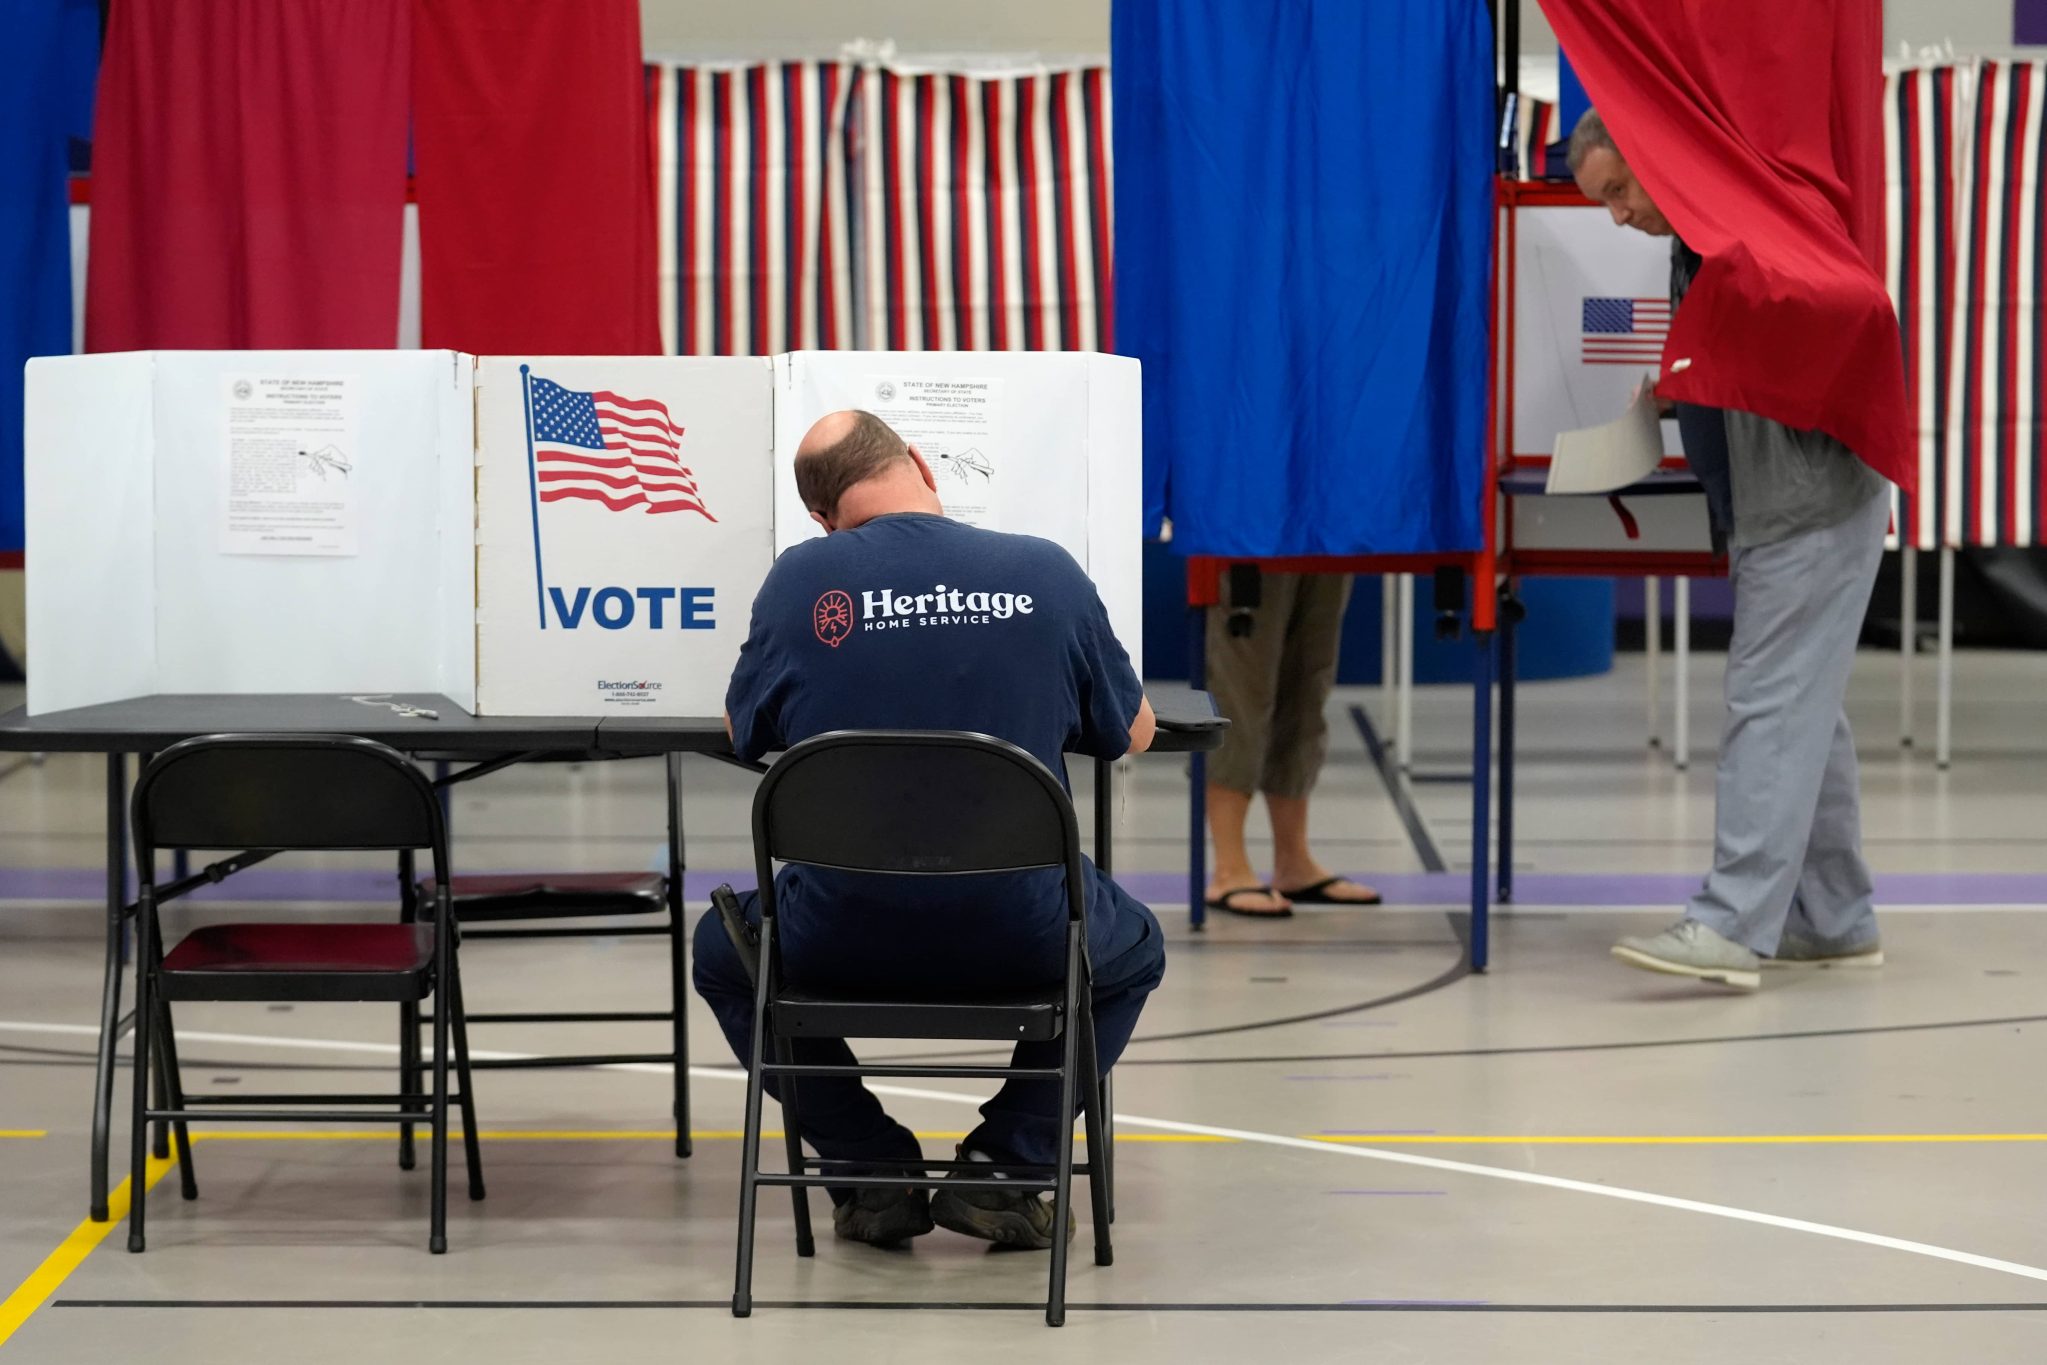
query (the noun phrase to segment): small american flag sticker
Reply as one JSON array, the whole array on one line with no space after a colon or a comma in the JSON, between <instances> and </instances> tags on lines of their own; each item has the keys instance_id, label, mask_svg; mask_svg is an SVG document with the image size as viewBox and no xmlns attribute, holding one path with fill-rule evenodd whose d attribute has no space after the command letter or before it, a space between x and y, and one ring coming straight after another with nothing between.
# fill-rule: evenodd
<instances>
[{"instance_id":1,"label":"small american flag sticker","mask_svg":"<svg viewBox=\"0 0 2047 1365\"><path fill-rule=\"evenodd\" d=\"M1581 363L1643 366L1658 364L1671 322L1671 308L1668 300L1587 296L1582 301Z\"/></svg>"}]
</instances>

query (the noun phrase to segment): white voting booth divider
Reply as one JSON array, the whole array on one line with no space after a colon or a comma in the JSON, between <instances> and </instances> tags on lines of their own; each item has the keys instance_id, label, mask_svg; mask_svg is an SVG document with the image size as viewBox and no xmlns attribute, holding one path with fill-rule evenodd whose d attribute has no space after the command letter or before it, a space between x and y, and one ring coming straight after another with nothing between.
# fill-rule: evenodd
<instances>
[{"instance_id":1,"label":"white voting booth divider","mask_svg":"<svg viewBox=\"0 0 2047 1365\"><path fill-rule=\"evenodd\" d=\"M479 711L498 715L716 715L722 713L725 685L747 632L749 603L773 561L772 414L768 361L748 358L492 358L481 360L478 375L477 519Z\"/></svg>"},{"instance_id":2,"label":"white voting booth divider","mask_svg":"<svg viewBox=\"0 0 2047 1365\"><path fill-rule=\"evenodd\" d=\"M28 363L25 423L30 714L158 693L435 692L474 706L471 358L450 352L148 352L35 359Z\"/></svg>"},{"instance_id":3,"label":"white voting booth divider","mask_svg":"<svg viewBox=\"0 0 2047 1365\"><path fill-rule=\"evenodd\" d=\"M795 447L814 420L832 411L855 407L875 412L905 436L931 464L947 515L996 530L1040 536L1064 547L1095 582L1119 638L1142 677L1141 478L1140 364L1134 359L1091 352L816 352L794 352L775 358L776 553L822 533L797 497L793 472Z\"/></svg>"},{"instance_id":4,"label":"white voting booth divider","mask_svg":"<svg viewBox=\"0 0 2047 1365\"><path fill-rule=\"evenodd\" d=\"M1560 431L1598 425L1622 413L1641 378L1658 372L1661 343L1669 325L1670 243L1619 227L1597 206L1518 207L1512 454L1546 454ZM1617 519L1601 498L1517 499L1516 543L1621 550L1631 548ZM1643 542L1670 549L1703 550L1711 544L1703 497L1641 500L1632 506ZM1651 745L1660 744L1663 732L1660 581L1644 579L1647 728ZM1674 757L1679 768L1688 764L1689 580L1675 579L1677 649L1673 721ZM1666 453L1681 454L1682 446L1675 421L1662 423Z\"/></svg>"},{"instance_id":5,"label":"white voting booth divider","mask_svg":"<svg viewBox=\"0 0 2047 1365\"><path fill-rule=\"evenodd\" d=\"M1065 547L1097 583L1119 634L1141 670L1140 395L1136 361L1086 353L798 353L771 358L471 357L442 352L149 353L38 359L28 369L27 477L31 715L154 693L443 693L466 709L492 715L716 715L748 623L750 602L778 552L818 531L793 494L793 450L813 420L838 407L867 406L895 424L932 462L948 513L985 526L1043 536Z\"/></svg>"}]
</instances>

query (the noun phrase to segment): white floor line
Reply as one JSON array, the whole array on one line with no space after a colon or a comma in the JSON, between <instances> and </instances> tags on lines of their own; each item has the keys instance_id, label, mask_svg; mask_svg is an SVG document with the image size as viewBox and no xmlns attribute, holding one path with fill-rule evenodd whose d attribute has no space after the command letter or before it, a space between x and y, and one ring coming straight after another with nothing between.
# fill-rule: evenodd
<instances>
[{"instance_id":1,"label":"white floor line","mask_svg":"<svg viewBox=\"0 0 2047 1365\"><path fill-rule=\"evenodd\" d=\"M1592 1195L1782 1229L1913 1254L2045 1282L2047 1269L1934 1245L1844 1227L1634 1189L1398 1151L1326 1142L1288 1135L1116 1113L1117 1124L1409 1166ZM305 1050L363 1052L395 1056L398 1045L180 1029L180 1040ZM876 1084L869 1087L880 1095L978 1106L983 1097L925 1088ZM0 1020L0 1031L97 1037L97 1026ZM737 1068L690 1066L691 1077L735 1081L744 1079ZM622 1063L600 1069L666 1076L669 1069L658 1063ZM472 1058L522 1059L536 1054L472 1049Z\"/></svg>"}]
</instances>

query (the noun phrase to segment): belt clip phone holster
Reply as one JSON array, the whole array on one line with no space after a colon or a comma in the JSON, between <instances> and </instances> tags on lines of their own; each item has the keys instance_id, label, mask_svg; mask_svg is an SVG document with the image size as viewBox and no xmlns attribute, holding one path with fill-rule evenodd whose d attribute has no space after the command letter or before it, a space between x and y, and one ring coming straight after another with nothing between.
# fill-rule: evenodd
<instances>
[{"instance_id":1,"label":"belt clip phone holster","mask_svg":"<svg viewBox=\"0 0 2047 1365\"><path fill-rule=\"evenodd\" d=\"M760 968L759 931L747 921L733 888L728 884L722 884L711 893L711 901L719 916L721 924L745 968L749 981L758 982Z\"/></svg>"}]
</instances>

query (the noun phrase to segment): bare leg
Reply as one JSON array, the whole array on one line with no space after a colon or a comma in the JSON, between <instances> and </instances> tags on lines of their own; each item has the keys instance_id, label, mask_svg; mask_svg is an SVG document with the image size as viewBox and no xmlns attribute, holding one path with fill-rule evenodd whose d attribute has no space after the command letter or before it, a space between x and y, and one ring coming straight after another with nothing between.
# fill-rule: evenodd
<instances>
[{"instance_id":1,"label":"bare leg","mask_svg":"<svg viewBox=\"0 0 2047 1365\"><path fill-rule=\"evenodd\" d=\"M1229 891L1262 886L1252 866L1245 841L1245 833L1252 796L1231 788L1210 784L1207 788L1207 809L1210 835L1214 853L1214 867L1206 895L1211 902ZM1282 897L1268 893L1247 894L1231 897L1230 904L1240 910L1250 912L1274 912L1287 908L1288 902Z\"/></svg>"},{"instance_id":2,"label":"bare leg","mask_svg":"<svg viewBox=\"0 0 2047 1365\"><path fill-rule=\"evenodd\" d=\"M1311 852L1308 835L1309 802L1307 797L1285 797L1266 792L1265 799L1271 821L1275 846L1274 887L1300 889L1325 881L1333 875ZM1339 902L1370 903L1376 895L1370 889L1346 879L1340 879L1321 893Z\"/></svg>"}]
</instances>

